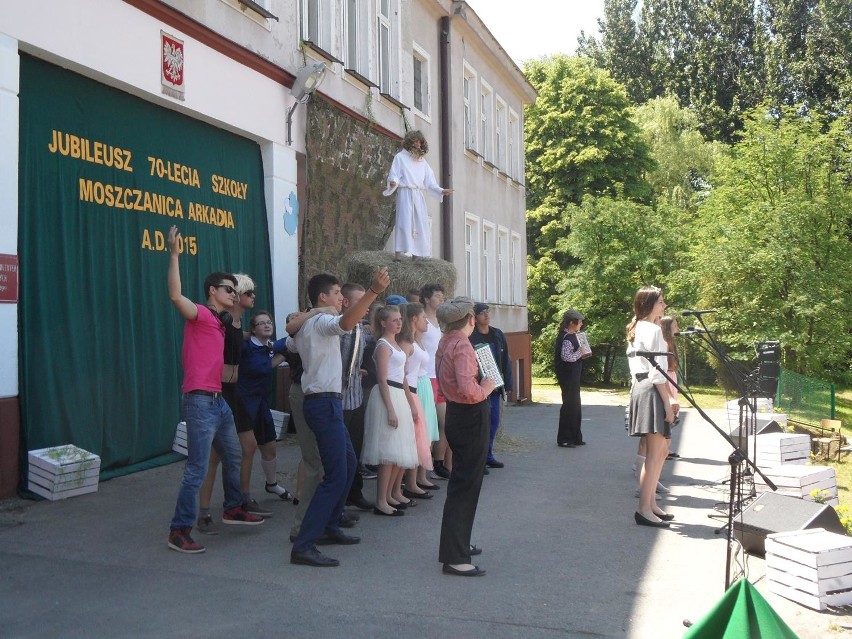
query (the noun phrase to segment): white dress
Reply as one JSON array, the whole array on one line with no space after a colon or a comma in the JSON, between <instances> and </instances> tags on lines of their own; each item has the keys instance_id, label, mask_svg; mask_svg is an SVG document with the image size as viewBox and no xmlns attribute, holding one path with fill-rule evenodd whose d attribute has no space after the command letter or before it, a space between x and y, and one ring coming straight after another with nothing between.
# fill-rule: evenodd
<instances>
[{"instance_id":1,"label":"white dress","mask_svg":"<svg viewBox=\"0 0 852 639\"><path fill-rule=\"evenodd\" d=\"M397 191L396 208L396 221L394 239L394 251L404 253L410 253L416 256L431 257L431 231L429 226L428 215L424 193L439 201L443 201L443 189L436 182L433 171L424 158L417 159L408 151L402 150L394 158L388 178L388 187L383 193L386 197ZM397 182L397 187L391 187L389 182Z\"/></svg>"},{"instance_id":2,"label":"white dress","mask_svg":"<svg viewBox=\"0 0 852 639\"><path fill-rule=\"evenodd\" d=\"M388 411L378 387L372 389L367 406L365 416L365 428L361 459L362 463L372 465L393 464L406 468L415 468L419 463L416 445L412 412L403 389L389 386L389 393L398 422L397 428L391 427L388 420ZM405 375L406 353L399 348L391 345L386 339L380 338L376 347L376 352L380 348L391 348L391 356L388 362L388 381L404 384L406 380Z\"/></svg>"}]
</instances>

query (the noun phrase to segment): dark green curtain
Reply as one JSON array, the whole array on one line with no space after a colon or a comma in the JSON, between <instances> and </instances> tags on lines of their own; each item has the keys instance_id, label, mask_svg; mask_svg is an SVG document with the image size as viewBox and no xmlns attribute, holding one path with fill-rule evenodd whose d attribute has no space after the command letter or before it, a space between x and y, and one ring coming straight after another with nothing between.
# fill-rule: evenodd
<instances>
[{"instance_id":1,"label":"dark green curtain","mask_svg":"<svg viewBox=\"0 0 852 639\"><path fill-rule=\"evenodd\" d=\"M20 78L19 254L20 258L20 374L23 459L27 450L70 443L100 455L105 473L139 465L169 452L179 417L180 362L183 322L168 298L166 282L168 255L164 240L171 225L176 223L185 238L194 238L180 257L183 293L203 303L203 279L211 271L247 272L257 283L257 308L272 307L269 246L260 152L258 144L23 54Z\"/></svg>"}]
</instances>

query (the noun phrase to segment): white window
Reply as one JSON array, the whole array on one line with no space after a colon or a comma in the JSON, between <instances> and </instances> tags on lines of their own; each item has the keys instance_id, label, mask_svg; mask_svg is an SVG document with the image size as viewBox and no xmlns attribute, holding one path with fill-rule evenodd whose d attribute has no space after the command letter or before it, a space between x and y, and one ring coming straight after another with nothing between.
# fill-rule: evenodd
<instances>
[{"instance_id":1,"label":"white window","mask_svg":"<svg viewBox=\"0 0 852 639\"><path fill-rule=\"evenodd\" d=\"M510 109L508 119L507 163L507 173L513 178L519 180L521 176L520 165L520 147L519 143L520 139L519 135L520 131L519 124L519 119L517 114Z\"/></svg>"},{"instance_id":2,"label":"white window","mask_svg":"<svg viewBox=\"0 0 852 639\"><path fill-rule=\"evenodd\" d=\"M502 172L507 172L506 152L507 142L507 131L506 104L498 95L496 99L495 120L495 158L494 162Z\"/></svg>"},{"instance_id":3,"label":"white window","mask_svg":"<svg viewBox=\"0 0 852 639\"><path fill-rule=\"evenodd\" d=\"M354 71L365 78L370 79L369 62L369 22L367 0L345 0L345 65L347 69Z\"/></svg>"},{"instance_id":4,"label":"white window","mask_svg":"<svg viewBox=\"0 0 852 639\"><path fill-rule=\"evenodd\" d=\"M494 224L487 222L483 222L483 235L482 254L483 274L482 278L483 288L483 300L489 302L497 301L497 265L496 234Z\"/></svg>"},{"instance_id":5,"label":"white window","mask_svg":"<svg viewBox=\"0 0 852 639\"><path fill-rule=\"evenodd\" d=\"M480 299L480 224L478 218L470 214L466 214L465 219L465 281L467 289L467 293L469 297L476 300Z\"/></svg>"},{"instance_id":6,"label":"white window","mask_svg":"<svg viewBox=\"0 0 852 639\"><path fill-rule=\"evenodd\" d=\"M379 82L380 92L399 99L400 95L399 86L398 53L400 48L398 40L399 36L399 17L397 7L398 0L377 0L377 41Z\"/></svg>"},{"instance_id":7,"label":"white window","mask_svg":"<svg viewBox=\"0 0 852 639\"><path fill-rule=\"evenodd\" d=\"M488 161L493 162L493 109L492 102L493 96L491 88L484 82L481 82L480 101L480 151L483 157Z\"/></svg>"},{"instance_id":8,"label":"white window","mask_svg":"<svg viewBox=\"0 0 852 639\"><path fill-rule=\"evenodd\" d=\"M429 119L431 112L431 101L430 84L431 80L430 63L430 58L426 51L413 42L413 99L412 103L415 110L424 118Z\"/></svg>"},{"instance_id":9,"label":"white window","mask_svg":"<svg viewBox=\"0 0 852 639\"><path fill-rule=\"evenodd\" d=\"M476 72L465 63L464 69L463 88L464 118L464 134L465 148L475 151L477 149L476 138Z\"/></svg>"},{"instance_id":10,"label":"white window","mask_svg":"<svg viewBox=\"0 0 852 639\"><path fill-rule=\"evenodd\" d=\"M511 293L512 299L512 303L516 305L523 305L523 279L526 274L526 261L525 257L521 252L521 238L519 234L513 232L511 238L511 261L512 289Z\"/></svg>"},{"instance_id":11,"label":"white window","mask_svg":"<svg viewBox=\"0 0 852 639\"><path fill-rule=\"evenodd\" d=\"M511 302L511 283L510 276L511 258L509 252L509 232L507 228L498 227L497 250L498 293L497 298L498 302L507 304Z\"/></svg>"},{"instance_id":12,"label":"white window","mask_svg":"<svg viewBox=\"0 0 852 639\"><path fill-rule=\"evenodd\" d=\"M302 0L302 39L313 44L327 52L332 52L332 39L333 11L332 0Z\"/></svg>"}]
</instances>

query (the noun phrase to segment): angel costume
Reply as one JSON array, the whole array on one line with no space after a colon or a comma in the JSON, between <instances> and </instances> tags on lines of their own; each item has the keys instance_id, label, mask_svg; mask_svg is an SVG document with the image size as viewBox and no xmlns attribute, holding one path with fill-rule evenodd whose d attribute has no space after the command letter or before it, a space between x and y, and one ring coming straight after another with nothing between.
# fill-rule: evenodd
<instances>
[{"instance_id":1,"label":"angel costume","mask_svg":"<svg viewBox=\"0 0 852 639\"><path fill-rule=\"evenodd\" d=\"M436 182L432 169L423 157L418 158L407 150L401 150L394 158L388 178L388 188L382 193L387 197L397 191L396 208L396 222L394 238L395 252L402 253L410 253L415 256L431 257L431 233L424 194L428 194L439 201L443 201L443 189ZM390 187L390 182L397 182L395 187Z\"/></svg>"}]
</instances>

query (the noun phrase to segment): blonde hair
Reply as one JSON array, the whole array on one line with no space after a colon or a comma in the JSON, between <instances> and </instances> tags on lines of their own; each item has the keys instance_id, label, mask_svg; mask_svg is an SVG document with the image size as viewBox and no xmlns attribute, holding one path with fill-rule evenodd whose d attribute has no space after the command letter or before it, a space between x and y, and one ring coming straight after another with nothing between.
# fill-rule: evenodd
<instances>
[{"instance_id":1,"label":"blonde hair","mask_svg":"<svg viewBox=\"0 0 852 639\"><path fill-rule=\"evenodd\" d=\"M236 284L235 289L237 293L241 295L247 292L255 289L255 282L250 276L244 273L235 273L234 275Z\"/></svg>"}]
</instances>

